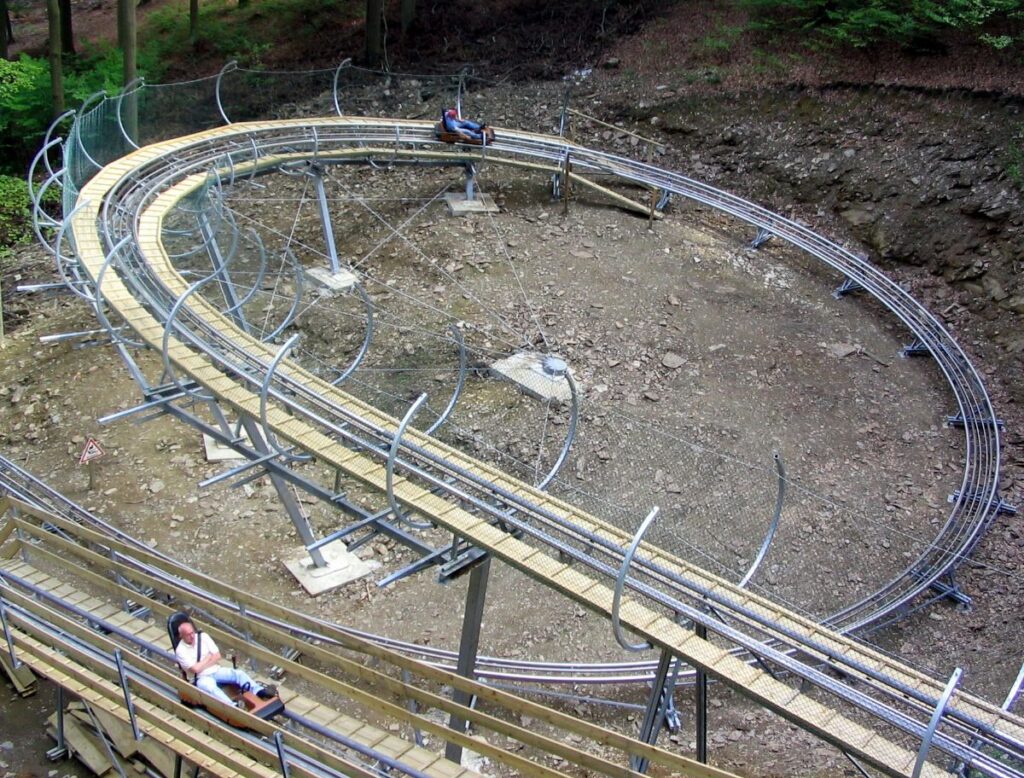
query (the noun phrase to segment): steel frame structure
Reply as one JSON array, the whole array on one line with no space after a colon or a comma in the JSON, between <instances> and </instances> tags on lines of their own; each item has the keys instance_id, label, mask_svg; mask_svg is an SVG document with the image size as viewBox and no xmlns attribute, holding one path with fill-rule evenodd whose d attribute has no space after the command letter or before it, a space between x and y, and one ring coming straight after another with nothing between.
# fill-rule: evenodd
<instances>
[{"instance_id":1,"label":"steel frame structure","mask_svg":"<svg viewBox=\"0 0 1024 778\"><path fill-rule=\"evenodd\" d=\"M211 325L209 318L186 302L191 290L175 294L138 249L140 218L171 187L177 201L200 189L209 170L234 179L239 170L253 177L308 159L319 165L350 162L448 164L466 168L482 160L561 175L565 186L588 175L608 175L648 188L703 203L756 226L758 244L775 235L842 273L845 293L856 288L869 292L912 331L916 351L927 347L953 389L966 439L967 459L962 486L952 500L954 506L936 541L892 583L829 618L825 624L845 632L864 628L904 608L911 599L936 584L968 554L994 515L1006 505L999 498L999 425L979 374L943 326L908 294L865 261L799 224L727 193L650 165L572 144L563 139L503 129L496 143L477 149L439 150L429 123L399 120L340 118L231 127L140 161L104 192L102 205L85 209L98 215L105 259L95 277L78 269L62 275L93 307L121 353L128 358L132 344L104 313L104 277L109 267L151 315L168 327L163 337L166 364L171 340L202 352L235 381L259 388L264 428L268 401L330 431L330 436L354 450L388 460L388 501L396 518L400 513L392 485L394 467L400 464L406 476L429 485L430 493L454 500L499 526L562 553L602 576L620 573L612 624L618 623L618 602L624 587L692 623L699 634L708 630L730 639L743 651L851 702L856 698L791 657L808 649L844 666L845 658L791 631L771 629L755 611L706 590L683 594L692 585L668 568L648 560L636 560L598 533L565 522L563 517L475 474L470 464L438 454L418 436L403 440L408 418L396 429L374 423L310 393L294 369L278 370L285 348L272 360L245 351ZM895 726L922 736L922 755L932 742L958 759L963 750L935 729L951 720L945 709L951 690L922 699L936 726L916 726L884 704L861 698L853 703ZM220 440L245 452L255 464L347 509L342 496L297 477L288 466L288 453L275 443L275 452L242 446L220 413ZM145 384L148 408L167 410L209 430L213 428L171 401L192 396L194 389L177 381L173 392ZM80 199L69 209L53 250L60 267L74 266L61 250L66 224L76 222L75 243L84 224L76 212L88 202ZM383 520L388 511L356 512L357 521L373 523L375 531L402 532ZM62 176L49 163L48 154L56 144L48 139L40 155L50 173L43 190ZM880 691L894 681L861 665L854 669L878 683ZM695 592L701 601L714 603L714 616L684 603ZM771 639L755 641L731 625L738 620ZM1002 774L976 751L967 757L976 766ZM999 739L991 728L980 727L989 748ZM911 688L896 681L897 695L915 697ZM450 546L449 566L458 558L458 538ZM1020 749L1011 737L1003 746ZM920 771L924 757L920 756L913 770ZM84 179L65 189L78 190Z\"/></svg>"}]
</instances>

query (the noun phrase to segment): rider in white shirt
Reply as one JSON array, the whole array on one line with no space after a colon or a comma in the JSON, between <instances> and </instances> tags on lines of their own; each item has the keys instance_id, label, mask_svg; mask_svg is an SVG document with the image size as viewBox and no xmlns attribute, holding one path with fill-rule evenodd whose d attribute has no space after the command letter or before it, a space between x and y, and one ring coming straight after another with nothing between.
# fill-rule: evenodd
<instances>
[{"instance_id":1,"label":"rider in white shirt","mask_svg":"<svg viewBox=\"0 0 1024 778\"><path fill-rule=\"evenodd\" d=\"M205 633L197 632L191 621L185 621L177 628L180 639L174 653L182 670L191 675L197 687L229 705L234 703L217 684L222 683L234 683L244 691L253 691L260 699L270 699L278 695L274 686L264 686L253 680L245 671L220 665L221 655L214 639Z\"/></svg>"}]
</instances>

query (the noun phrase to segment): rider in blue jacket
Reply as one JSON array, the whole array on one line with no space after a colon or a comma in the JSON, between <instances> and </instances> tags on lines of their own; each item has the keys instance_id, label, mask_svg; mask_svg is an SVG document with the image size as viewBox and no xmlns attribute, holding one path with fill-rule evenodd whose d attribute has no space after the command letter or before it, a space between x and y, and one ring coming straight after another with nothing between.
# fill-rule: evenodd
<instances>
[{"instance_id":1,"label":"rider in blue jacket","mask_svg":"<svg viewBox=\"0 0 1024 778\"><path fill-rule=\"evenodd\" d=\"M455 108L450 108L443 113L443 126L448 132L465 134L475 140L482 140L483 136L483 125L471 120L460 119Z\"/></svg>"}]
</instances>

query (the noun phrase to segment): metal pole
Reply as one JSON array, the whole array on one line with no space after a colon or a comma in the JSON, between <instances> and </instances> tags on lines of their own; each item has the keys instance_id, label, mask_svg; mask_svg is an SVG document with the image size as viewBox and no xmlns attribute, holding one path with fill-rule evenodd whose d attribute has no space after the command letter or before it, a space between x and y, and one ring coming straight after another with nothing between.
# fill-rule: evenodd
<instances>
[{"instance_id":1,"label":"metal pole","mask_svg":"<svg viewBox=\"0 0 1024 778\"><path fill-rule=\"evenodd\" d=\"M467 593L457 668L457 674L467 678L473 678L479 646L480 630L485 602L491 556L487 555L472 569ZM462 746L449 740L446 745L445 758L461 765ZM467 722L455 713L450 717L449 728L464 733ZM467 692L457 689L452 698L459 705L468 705L472 696Z\"/></svg>"},{"instance_id":2,"label":"metal pole","mask_svg":"<svg viewBox=\"0 0 1024 778\"><path fill-rule=\"evenodd\" d=\"M283 778L289 778L289 770L284 749L282 734L278 731L274 733L273 738L278 757L280 769Z\"/></svg>"},{"instance_id":3,"label":"metal pole","mask_svg":"<svg viewBox=\"0 0 1024 778\"><path fill-rule=\"evenodd\" d=\"M423 747L424 743L422 732L419 728L413 726L414 741L418 747ZM410 697L407 702L407 708L411 714L417 715L419 711L417 703L415 699ZM412 673L407 669L403 669L401 674L402 682L408 685L412 684Z\"/></svg>"},{"instance_id":4,"label":"metal pole","mask_svg":"<svg viewBox=\"0 0 1024 778\"><path fill-rule=\"evenodd\" d=\"M323 170L319 165L313 165L310 174L314 179L319 209L326 246L332 274L340 273L340 267L333 230L323 177Z\"/></svg>"},{"instance_id":5,"label":"metal pole","mask_svg":"<svg viewBox=\"0 0 1024 778\"><path fill-rule=\"evenodd\" d=\"M120 761L115 755L106 733L95 714L92 707L86 703L85 708L95 729L97 737L103 747L109 762L120 777L121 778L127 778Z\"/></svg>"},{"instance_id":6,"label":"metal pole","mask_svg":"<svg viewBox=\"0 0 1024 778\"><path fill-rule=\"evenodd\" d=\"M695 686L696 690L695 713L696 737L696 761L706 764L708 760L707 740L708 686L707 674L700 668L696 668ZM694 630L698 638L707 639L707 627L697 624Z\"/></svg>"},{"instance_id":7,"label":"metal pole","mask_svg":"<svg viewBox=\"0 0 1024 778\"><path fill-rule=\"evenodd\" d=\"M673 655L667 650L662 650L657 671L652 686L643 724L639 736L640 740L652 745L656 742L663 719L663 713L667 705L666 697L671 695L674 684L674 679L670 679L669 675L672 665ZM630 760L630 767L638 773L645 773L647 769L649 760L645 757L633 756Z\"/></svg>"},{"instance_id":8,"label":"metal pole","mask_svg":"<svg viewBox=\"0 0 1024 778\"><path fill-rule=\"evenodd\" d=\"M562 198L563 196L563 214L568 215L569 201L571 190L571 183L570 179L571 171L571 163L570 154L567 150L564 161L564 168L563 177L564 175Z\"/></svg>"},{"instance_id":9,"label":"metal pole","mask_svg":"<svg viewBox=\"0 0 1024 778\"><path fill-rule=\"evenodd\" d=\"M922 741L912 773L912 778L919 778L931 746L932 739L942 719L949 701L962 675L963 670L957 666L949 679L946 686L937 703Z\"/></svg>"},{"instance_id":10,"label":"metal pole","mask_svg":"<svg viewBox=\"0 0 1024 778\"><path fill-rule=\"evenodd\" d=\"M64 699L64 688L58 684L56 689L57 693L56 714L56 745L45 753L50 762L65 759L68 755L68 751L65 744L64 727L65 704Z\"/></svg>"},{"instance_id":11,"label":"metal pole","mask_svg":"<svg viewBox=\"0 0 1024 778\"><path fill-rule=\"evenodd\" d=\"M135 741L141 741L143 736L138 726L133 702L131 696L122 656L120 648L114 649L114 657L118 672L120 682L134 737Z\"/></svg>"}]
</instances>

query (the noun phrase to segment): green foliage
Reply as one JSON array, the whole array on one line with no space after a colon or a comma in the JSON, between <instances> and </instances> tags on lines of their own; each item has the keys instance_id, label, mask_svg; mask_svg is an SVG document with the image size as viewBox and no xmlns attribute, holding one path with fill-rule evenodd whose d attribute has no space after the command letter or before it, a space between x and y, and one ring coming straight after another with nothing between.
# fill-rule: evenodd
<instances>
[{"instance_id":1,"label":"green foliage","mask_svg":"<svg viewBox=\"0 0 1024 778\"><path fill-rule=\"evenodd\" d=\"M871 0L743 0L737 1L751 13L754 29L806 33L809 46L843 46L862 47L891 42L907 48L929 48L942 30L962 30L975 33L979 39L998 49L1009 47L1014 41L1014 36L1005 34L993 35L982 28L995 24L1016 25L1024 18L1024 0Z\"/></svg>"},{"instance_id":2,"label":"green foliage","mask_svg":"<svg viewBox=\"0 0 1024 778\"><path fill-rule=\"evenodd\" d=\"M743 28L729 25L718 24L712 32L701 39L697 45L700 50L708 54L723 54L730 50L742 34Z\"/></svg>"},{"instance_id":3,"label":"green foliage","mask_svg":"<svg viewBox=\"0 0 1024 778\"><path fill-rule=\"evenodd\" d=\"M9 254L12 246L29 242L33 237L31 217L31 202L27 182L22 178L0 174L0 259Z\"/></svg>"},{"instance_id":4,"label":"green foliage","mask_svg":"<svg viewBox=\"0 0 1024 778\"><path fill-rule=\"evenodd\" d=\"M45 128L51 104L48 62L23 55L16 61L0 60L0 139L12 135L38 133Z\"/></svg>"},{"instance_id":5,"label":"green foliage","mask_svg":"<svg viewBox=\"0 0 1024 778\"><path fill-rule=\"evenodd\" d=\"M0 60L0 171L22 174L28 160L37 147L53 116L49 61L22 54L17 61ZM65 105L73 107L100 90L115 95L119 89L122 73L122 58L119 50L108 48L87 50L81 55L67 59L64 75ZM140 74L145 72L145 60L140 57Z\"/></svg>"},{"instance_id":6,"label":"green foliage","mask_svg":"<svg viewBox=\"0 0 1024 778\"><path fill-rule=\"evenodd\" d=\"M244 6L234 0L209 0L200 4L196 41L189 40L189 15L182 12L181 6L169 5L150 14L140 38L147 53L157 62L175 58L195 49L222 61L237 60L241 67L255 69L262 66L265 55L271 51L282 30L288 30L290 37L308 37L312 42L322 33L328 19L333 26L359 18L364 6L357 0L264 0Z\"/></svg>"}]
</instances>

